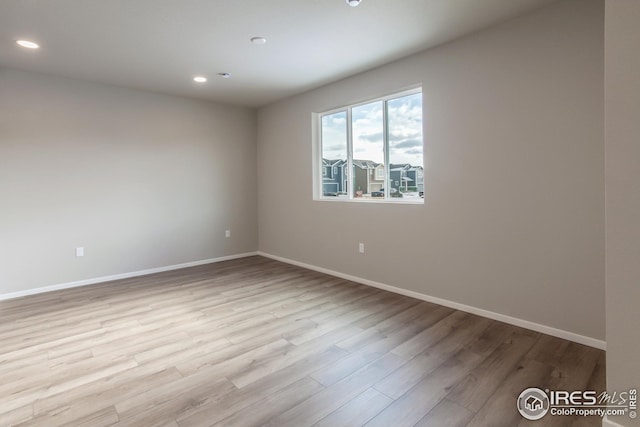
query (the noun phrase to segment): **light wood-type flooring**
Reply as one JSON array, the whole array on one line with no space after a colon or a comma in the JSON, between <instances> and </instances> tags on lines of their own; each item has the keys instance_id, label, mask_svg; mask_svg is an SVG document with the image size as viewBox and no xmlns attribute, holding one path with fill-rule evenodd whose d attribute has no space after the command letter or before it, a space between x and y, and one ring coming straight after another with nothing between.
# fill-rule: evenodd
<instances>
[{"instance_id":1,"label":"light wood-type flooring","mask_svg":"<svg viewBox=\"0 0 640 427\"><path fill-rule=\"evenodd\" d=\"M601 426L600 418L574 419L547 415L541 422L525 421L516 410L516 397L527 387L575 390L605 388L605 355L603 351L462 312L256 256L247 258L0 302L0 426L255 426L292 427L315 426L435 426Z\"/></svg>"}]
</instances>

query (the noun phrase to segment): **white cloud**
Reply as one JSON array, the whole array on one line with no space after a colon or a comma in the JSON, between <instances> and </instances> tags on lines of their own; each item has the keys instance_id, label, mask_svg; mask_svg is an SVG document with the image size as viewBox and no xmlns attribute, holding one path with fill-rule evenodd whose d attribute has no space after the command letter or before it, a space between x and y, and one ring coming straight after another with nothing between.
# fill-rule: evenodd
<instances>
[{"instance_id":1,"label":"white cloud","mask_svg":"<svg viewBox=\"0 0 640 427\"><path fill-rule=\"evenodd\" d=\"M390 158L390 163L408 163L414 165L422 165L423 161L422 136L422 94L414 94L388 101L388 106ZM358 154L357 158L363 160L370 160L381 163L384 161L383 129L383 103L379 101L352 108L353 132L353 151ZM338 159L346 158L346 112L339 112L328 116L324 116L322 120L323 144L323 158Z\"/></svg>"}]
</instances>

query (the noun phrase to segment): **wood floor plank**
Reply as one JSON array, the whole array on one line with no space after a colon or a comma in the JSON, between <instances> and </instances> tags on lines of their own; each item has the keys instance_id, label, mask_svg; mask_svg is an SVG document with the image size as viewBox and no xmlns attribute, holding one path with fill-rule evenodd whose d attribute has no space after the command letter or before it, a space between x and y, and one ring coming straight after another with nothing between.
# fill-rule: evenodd
<instances>
[{"instance_id":1,"label":"wood floor plank","mask_svg":"<svg viewBox=\"0 0 640 427\"><path fill-rule=\"evenodd\" d=\"M412 323L423 326L426 329L444 318L455 311L447 307L439 306L426 302L422 302L410 308L392 316L376 325L377 329L384 333L389 333L400 326L408 323Z\"/></svg>"},{"instance_id":2,"label":"wood floor plank","mask_svg":"<svg viewBox=\"0 0 640 427\"><path fill-rule=\"evenodd\" d=\"M331 346L337 341L341 340L345 336L352 334L354 326L345 328L335 329L329 332L303 344L292 348L286 348L282 351L274 354L269 357L264 357L254 363L242 371L228 375L228 378L239 388L244 387L272 373L277 372L315 353Z\"/></svg>"},{"instance_id":3,"label":"wood floor plank","mask_svg":"<svg viewBox=\"0 0 640 427\"><path fill-rule=\"evenodd\" d=\"M477 336L489 327L493 321L486 319L477 320L472 317L467 316L459 318L455 328L451 329L451 317L446 318L427 330L434 330L434 340L425 339L424 345L414 346L416 336L423 336L423 331L392 350L393 354L401 353L406 356L411 357L417 348L423 351L418 355L410 359L408 363L386 378L375 385L377 390L395 399L399 398L432 371L451 358ZM443 329L449 331L445 336L440 333ZM411 345L406 346L407 342Z\"/></svg>"},{"instance_id":4,"label":"wood floor plank","mask_svg":"<svg viewBox=\"0 0 640 427\"><path fill-rule=\"evenodd\" d=\"M405 358L409 359L421 353L432 345L443 339L450 336L459 325L463 322L467 322L467 324L471 324L475 321L474 317L466 313L457 311L444 318L434 325L392 350L393 353Z\"/></svg>"},{"instance_id":5,"label":"wood floor plank","mask_svg":"<svg viewBox=\"0 0 640 427\"><path fill-rule=\"evenodd\" d=\"M267 396L303 378L314 370L332 363L345 355L344 351L335 347L329 347L326 351L318 353L301 360L279 372L269 375L255 382L249 387L233 391L218 402L214 402L186 412L176 417L180 427L195 427L214 423L239 412L244 412L247 407L261 400Z\"/></svg>"},{"instance_id":6,"label":"wood floor plank","mask_svg":"<svg viewBox=\"0 0 640 427\"><path fill-rule=\"evenodd\" d=\"M0 301L0 424L38 427L65 426L179 427L224 426L467 426L529 425L514 408L518 394L527 387L605 390L605 352L448 308L257 256L243 258L4 301ZM555 417L549 425L593 426L599 420Z\"/></svg>"},{"instance_id":7,"label":"wood floor plank","mask_svg":"<svg viewBox=\"0 0 640 427\"><path fill-rule=\"evenodd\" d=\"M260 426L264 424L274 417L305 400L324 389L323 386L308 377L305 377L292 384L276 392L271 394L258 402L248 407L244 411L238 412L231 416L213 425L223 427L241 427Z\"/></svg>"},{"instance_id":8,"label":"wood floor plank","mask_svg":"<svg viewBox=\"0 0 640 427\"><path fill-rule=\"evenodd\" d=\"M384 298L380 303L380 310L377 310L370 308L371 314L362 318L354 323L355 325L364 329L372 327L396 314L404 311L419 304L419 300L411 300L398 295L393 298Z\"/></svg>"},{"instance_id":9,"label":"wood floor plank","mask_svg":"<svg viewBox=\"0 0 640 427\"><path fill-rule=\"evenodd\" d=\"M490 396L486 403L476 414L472 420L468 423L467 427L510 427L518 424L523 419L516 408L516 398L525 388L533 387L544 382L546 378L550 375L552 368L548 365L539 362L534 359L528 359L514 368L507 378L503 385Z\"/></svg>"},{"instance_id":10,"label":"wood floor plank","mask_svg":"<svg viewBox=\"0 0 640 427\"><path fill-rule=\"evenodd\" d=\"M376 339L329 367L315 372L311 376L324 385L329 386L347 376L356 369L387 354L390 350L402 343L410 339L420 332L421 326L409 323L400 328L396 329L393 333L387 335L383 335Z\"/></svg>"},{"instance_id":11,"label":"wood floor plank","mask_svg":"<svg viewBox=\"0 0 640 427\"><path fill-rule=\"evenodd\" d=\"M213 353L181 361L175 365L184 376L189 376L197 373L206 371L210 372L214 370L227 375L241 372L254 364L256 360L262 360L272 354L278 354L286 349L291 349L294 347L289 342L283 339L279 339L274 341L270 341L265 344L254 347L252 343L248 345L244 344L233 345L222 349Z\"/></svg>"},{"instance_id":12,"label":"wood floor plank","mask_svg":"<svg viewBox=\"0 0 640 427\"><path fill-rule=\"evenodd\" d=\"M388 354L369 365L365 366L348 377L314 395L308 399L269 421L265 426L276 427L299 427L313 425L369 388L375 382L399 367L405 361L389 352Z\"/></svg>"},{"instance_id":13,"label":"wood floor plank","mask_svg":"<svg viewBox=\"0 0 640 427\"><path fill-rule=\"evenodd\" d=\"M9 410L2 410L0 418L5 425L12 426L19 425L32 419L33 417L33 404L28 404L26 405Z\"/></svg>"},{"instance_id":14,"label":"wood floor plank","mask_svg":"<svg viewBox=\"0 0 640 427\"><path fill-rule=\"evenodd\" d=\"M575 343L570 343L566 348L566 350L560 359L555 361L554 366L555 368L551 375L551 379L548 383L543 385L550 389L561 390L584 390L589 382L592 374L597 364L601 352L596 349Z\"/></svg>"},{"instance_id":15,"label":"wood floor plank","mask_svg":"<svg viewBox=\"0 0 640 427\"><path fill-rule=\"evenodd\" d=\"M414 427L465 427L475 414L471 411L445 398L441 401L418 422Z\"/></svg>"},{"instance_id":16,"label":"wood floor plank","mask_svg":"<svg viewBox=\"0 0 640 427\"><path fill-rule=\"evenodd\" d=\"M184 412L191 408L196 408L209 402L218 400L236 388L227 379L205 373L200 373L196 376L185 377L149 390L137 396L132 397L126 401L122 400L114 406L122 424L132 426L146 426L163 423L169 420L175 420L176 415Z\"/></svg>"},{"instance_id":17,"label":"wood floor plank","mask_svg":"<svg viewBox=\"0 0 640 427\"><path fill-rule=\"evenodd\" d=\"M34 418L44 424L45 420L49 420L54 425L63 425L90 414L94 411L110 407L121 401L128 401L143 394L149 390L174 382L183 378L175 368L147 373L138 369L133 369L125 375L111 377L98 380L82 388L77 388L45 398L37 400L33 405Z\"/></svg>"},{"instance_id":18,"label":"wood floor plank","mask_svg":"<svg viewBox=\"0 0 640 427\"><path fill-rule=\"evenodd\" d=\"M371 327L357 334L348 337L340 342L336 343L336 346L351 352L357 351L361 348L386 337L386 335L378 330L376 327Z\"/></svg>"},{"instance_id":19,"label":"wood floor plank","mask_svg":"<svg viewBox=\"0 0 640 427\"><path fill-rule=\"evenodd\" d=\"M447 398L451 401L469 409L474 412L479 411L489 397L504 381L507 375L512 371L515 366L537 341L537 337L527 334L514 333L507 342L502 343L499 347L465 378L448 394Z\"/></svg>"},{"instance_id":20,"label":"wood floor plank","mask_svg":"<svg viewBox=\"0 0 640 427\"><path fill-rule=\"evenodd\" d=\"M392 425L396 427L414 426L418 422L445 397L451 388L481 362L482 358L472 352L464 350L447 360L391 404L382 412L365 425L369 427L384 427Z\"/></svg>"},{"instance_id":21,"label":"wood floor plank","mask_svg":"<svg viewBox=\"0 0 640 427\"><path fill-rule=\"evenodd\" d=\"M598 357L596 360L596 363L590 377L586 387L587 390L593 390L598 392L598 394L603 391L606 391L606 353L601 351L597 351Z\"/></svg>"},{"instance_id":22,"label":"wood floor plank","mask_svg":"<svg viewBox=\"0 0 640 427\"><path fill-rule=\"evenodd\" d=\"M549 376L539 383L538 387L543 389L576 391L574 390L586 390L589 384L592 380L592 375L596 368L598 361L603 353L601 351L576 343L571 343L561 346L562 354L559 359L554 362L553 369ZM551 416L549 415L544 418L545 425L551 427L559 427L577 423L591 425L600 425L600 419L597 417L589 417L581 419L585 417Z\"/></svg>"},{"instance_id":23,"label":"wood floor plank","mask_svg":"<svg viewBox=\"0 0 640 427\"><path fill-rule=\"evenodd\" d=\"M69 426L100 427L106 427L115 425L119 420L118 416L113 406L95 410L91 410L86 414L80 417L74 419L70 422L62 422L55 413L49 414L36 418L31 419L21 423L15 424L12 426L21 427L50 426Z\"/></svg>"},{"instance_id":24,"label":"wood floor plank","mask_svg":"<svg viewBox=\"0 0 640 427\"><path fill-rule=\"evenodd\" d=\"M69 366L52 371L45 375L25 376L22 382L0 384L0 414L20 407L27 404L74 388L81 387L98 379L114 375L138 366L136 362L128 356L115 359L107 358L93 358L75 363Z\"/></svg>"},{"instance_id":25,"label":"wood floor plank","mask_svg":"<svg viewBox=\"0 0 640 427\"><path fill-rule=\"evenodd\" d=\"M313 427L341 427L360 426L364 424L374 417L391 403L392 399L378 392L374 388L370 388L365 391L338 409L322 419L317 423Z\"/></svg>"},{"instance_id":26,"label":"wood floor plank","mask_svg":"<svg viewBox=\"0 0 640 427\"><path fill-rule=\"evenodd\" d=\"M119 421L118 415L113 407L109 407L75 420L73 421L72 425L75 427L107 427L112 426Z\"/></svg>"}]
</instances>

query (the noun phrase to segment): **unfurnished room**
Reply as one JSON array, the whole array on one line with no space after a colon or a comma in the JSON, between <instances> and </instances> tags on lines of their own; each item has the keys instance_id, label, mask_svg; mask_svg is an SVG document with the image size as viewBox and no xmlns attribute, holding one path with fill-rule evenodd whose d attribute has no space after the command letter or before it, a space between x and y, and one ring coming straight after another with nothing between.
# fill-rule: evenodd
<instances>
[{"instance_id":1,"label":"unfurnished room","mask_svg":"<svg viewBox=\"0 0 640 427\"><path fill-rule=\"evenodd\" d=\"M0 426L291 427L639 426L637 395L640 373L640 0L0 0Z\"/></svg>"}]
</instances>

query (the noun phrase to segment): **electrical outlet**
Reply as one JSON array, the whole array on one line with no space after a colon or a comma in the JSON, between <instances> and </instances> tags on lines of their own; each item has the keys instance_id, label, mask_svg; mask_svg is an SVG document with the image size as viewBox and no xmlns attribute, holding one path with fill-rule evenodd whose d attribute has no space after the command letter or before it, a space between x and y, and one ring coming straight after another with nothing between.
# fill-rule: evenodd
<instances>
[{"instance_id":1,"label":"electrical outlet","mask_svg":"<svg viewBox=\"0 0 640 427\"><path fill-rule=\"evenodd\" d=\"M230 238L231 236L231 232L230 230L226 230L225 232L225 236L226 238Z\"/></svg>"},{"instance_id":2,"label":"electrical outlet","mask_svg":"<svg viewBox=\"0 0 640 427\"><path fill-rule=\"evenodd\" d=\"M84 247L76 247L76 257L83 257L84 255Z\"/></svg>"},{"instance_id":3,"label":"electrical outlet","mask_svg":"<svg viewBox=\"0 0 640 427\"><path fill-rule=\"evenodd\" d=\"M364 243L359 243L359 253L365 253L365 248Z\"/></svg>"}]
</instances>

